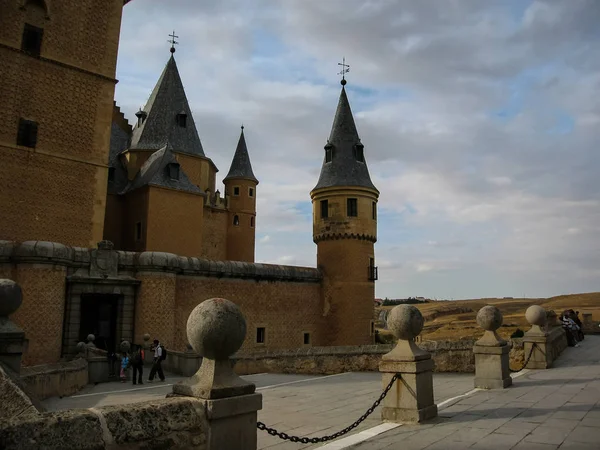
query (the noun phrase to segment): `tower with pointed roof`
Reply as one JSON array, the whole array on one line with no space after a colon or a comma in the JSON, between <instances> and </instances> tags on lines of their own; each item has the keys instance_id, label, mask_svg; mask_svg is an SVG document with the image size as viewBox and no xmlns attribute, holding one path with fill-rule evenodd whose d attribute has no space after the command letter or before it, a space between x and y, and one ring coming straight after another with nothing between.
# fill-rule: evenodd
<instances>
[{"instance_id":1,"label":"tower with pointed roof","mask_svg":"<svg viewBox=\"0 0 600 450\"><path fill-rule=\"evenodd\" d=\"M237 261L254 262L256 213L256 189L258 181L253 172L244 135L244 126L242 128L236 150L228 173L224 180L226 196L228 198L229 220L227 227L227 259Z\"/></svg>"},{"instance_id":2,"label":"tower with pointed roof","mask_svg":"<svg viewBox=\"0 0 600 450\"><path fill-rule=\"evenodd\" d=\"M377 277L377 270L375 266L374 245L377 239L377 204L379 193L370 178L364 151L354 120L345 88L346 82L343 78L341 92L330 135L324 148L325 154L318 182L310 193L313 207L313 239L317 246L317 265L323 273L323 291L324 313L328 318L326 345L357 345L373 343L373 318L374 282Z\"/></svg>"}]
</instances>

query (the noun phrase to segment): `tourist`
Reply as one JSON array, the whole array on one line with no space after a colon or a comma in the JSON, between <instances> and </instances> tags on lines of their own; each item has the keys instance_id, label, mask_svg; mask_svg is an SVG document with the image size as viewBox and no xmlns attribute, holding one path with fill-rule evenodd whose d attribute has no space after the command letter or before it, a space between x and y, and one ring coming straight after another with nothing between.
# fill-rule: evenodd
<instances>
[{"instance_id":1,"label":"tourist","mask_svg":"<svg viewBox=\"0 0 600 450\"><path fill-rule=\"evenodd\" d=\"M126 372L129 366L130 360L128 356L127 352L123 351L121 357L121 365L120 374L121 382L125 384L126 378Z\"/></svg>"},{"instance_id":2,"label":"tourist","mask_svg":"<svg viewBox=\"0 0 600 450\"><path fill-rule=\"evenodd\" d=\"M576 323L569 317L569 311L564 311L561 318L563 328L566 334L569 347L570 346L579 347L579 342L577 338L578 327Z\"/></svg>"},{"instance_id":3,"label":"tourist","mask_svg":"<svg viewBox=\"0 0 600 450\"><path fill-rule=\"evenodd\" d=\"M153 340L154 357L153 360L153 365L149 377L148 382L152 382L157 372L161 382L162 381L165 381L165 378L162 367L162 362L165 358L166 354L163 348L158 339Z\"/></svg>"},{"instance_id":4,"label":"tourist","mask_svg":"<svg viewBox=\"0 0 600 450\"><path fill-rule=\"evenodd\" d=\"M576 311L570 310L571 314L570 317L576 324L579 328L578 333L578 340L581 341L584 339L583 326L581 321L579 317L579 311Z\"/></svg>"},{"instance_id":5,"label":"tourist","mask_svg":"<svg viewBox=\"0 0 600 450\"><path fill-rule=\"evenodd\" d=\"M133 385L136 385L136 379L139 384L143 384L143 366L145 358L145 354L144 350L141 345L135 345L132 360L133 373L132 377Z\"/></svg>"}]
</instances>

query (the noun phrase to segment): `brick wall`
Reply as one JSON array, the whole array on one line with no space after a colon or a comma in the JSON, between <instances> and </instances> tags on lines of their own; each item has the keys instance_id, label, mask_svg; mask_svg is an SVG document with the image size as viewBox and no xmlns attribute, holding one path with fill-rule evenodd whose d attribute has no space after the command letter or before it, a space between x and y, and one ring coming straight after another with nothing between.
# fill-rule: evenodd
<instances>
[{"instance_id":1,"label":"brick wall","mask_svg":"<svg viewBox=\"0 0 600 450\"><path fill-rule=\"evenodd\" d=\"M204 212L202 248L201 257L212 260L227 260L227 226L229 218L229 214L227 210L205 207Z\"/></svg>"},{"instance_id":2,"label":"brick wall","mask_svg":"<svg viewBox=\"0 0 600 450\"><path fill-rule=\"evenodd\" d=\"M202 246L204 197L200 195L156 187L150 187L148 208L146 240L145 251L157 251L174 253L182 256L199 257L202 253Z\"/></svg>"},{"instance_id":3,"label":"brick wall","mask_svg":"<svg viewBox=\"0 0 600 450\"><path fill-rule=\"evenodd\" d=\"M22 306L9 318L25 331L26 337L29 341L28 347L23 359L23 365L43 364L56 362L60 359L65 298L66 270L65 266L57 266L26 264L20 264L15 271L13 279L21 285L23 296Z\"/></svg>"}]
</instances>

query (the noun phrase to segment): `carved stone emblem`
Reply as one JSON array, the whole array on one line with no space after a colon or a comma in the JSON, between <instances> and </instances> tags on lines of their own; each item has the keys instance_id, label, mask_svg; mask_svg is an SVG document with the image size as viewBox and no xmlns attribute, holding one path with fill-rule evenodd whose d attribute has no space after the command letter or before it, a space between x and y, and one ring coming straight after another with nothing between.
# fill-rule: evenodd
<instances>
[{"instance_id":1,"label":"carved stone emblem","mask_svg":"<svg viewBox=\"0 0 600 450\"><path fill-rule=\"evenodd\" d=\"M90 277L100 277L105 278L118 276L118 254L114 249L114 245L111 241L103 240L96 245L99 247L91 252L90 271Z\"/></svg>"}]
</instances>

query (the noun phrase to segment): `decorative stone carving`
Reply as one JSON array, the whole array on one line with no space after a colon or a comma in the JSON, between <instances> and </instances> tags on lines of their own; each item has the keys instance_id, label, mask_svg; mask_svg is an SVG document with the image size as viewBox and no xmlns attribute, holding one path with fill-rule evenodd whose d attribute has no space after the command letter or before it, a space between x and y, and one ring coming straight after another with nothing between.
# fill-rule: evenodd
<instances>
[{"instance_id":1,"label":"decorative stone carving","mask_svg":"<svg viewBox=\"0 0 600 450\"><path fill-rule=\"evenodd\" d=\"M112 242L104 240L97 244L97 249L92 250L91 254L90 269L90 277L95 278L102 277L100 278L117 277L118 275L118 253L114 250L114 246Z\"/></svg>"},{"instance_id":2,"label":"decorative stone carving","mask_svg":"<svg viewBox=\"0 0 600 450\"><path fill-rule=\"evenodd\" d=\"M487 305L480 309L477 315L477 322L485 331L483 337L476 342L473 348L475 356L475 378L474 383L476 388L490 389L505 388L512 384L509 367L509 357L510 347L505 340L501 339L496 330L502 325L503 317L497 306Z\"/></svg>"},{"instance_id":3,"label":"decorative stone carving","mask_svg":"<svg viewBox=\"0 0 600 450\"><path fill-rule=\"evenodd\" d=\"M390 311L387 320L388 327L398 339L398 343L392 351L384 355L379 365L379 369L382 374L382 383L384 388L388 386L395 374L400 374L400 378L394 381L391 389L383 402L382 413L382 419L386 421L399 422L420 422L437 416L437 406L434 402L432 372L434 364L430 354L417 346L414 341L422 330L424 323L424 319L418 308L412 305L398 305Z\"/></svg>"}]
</instances>

